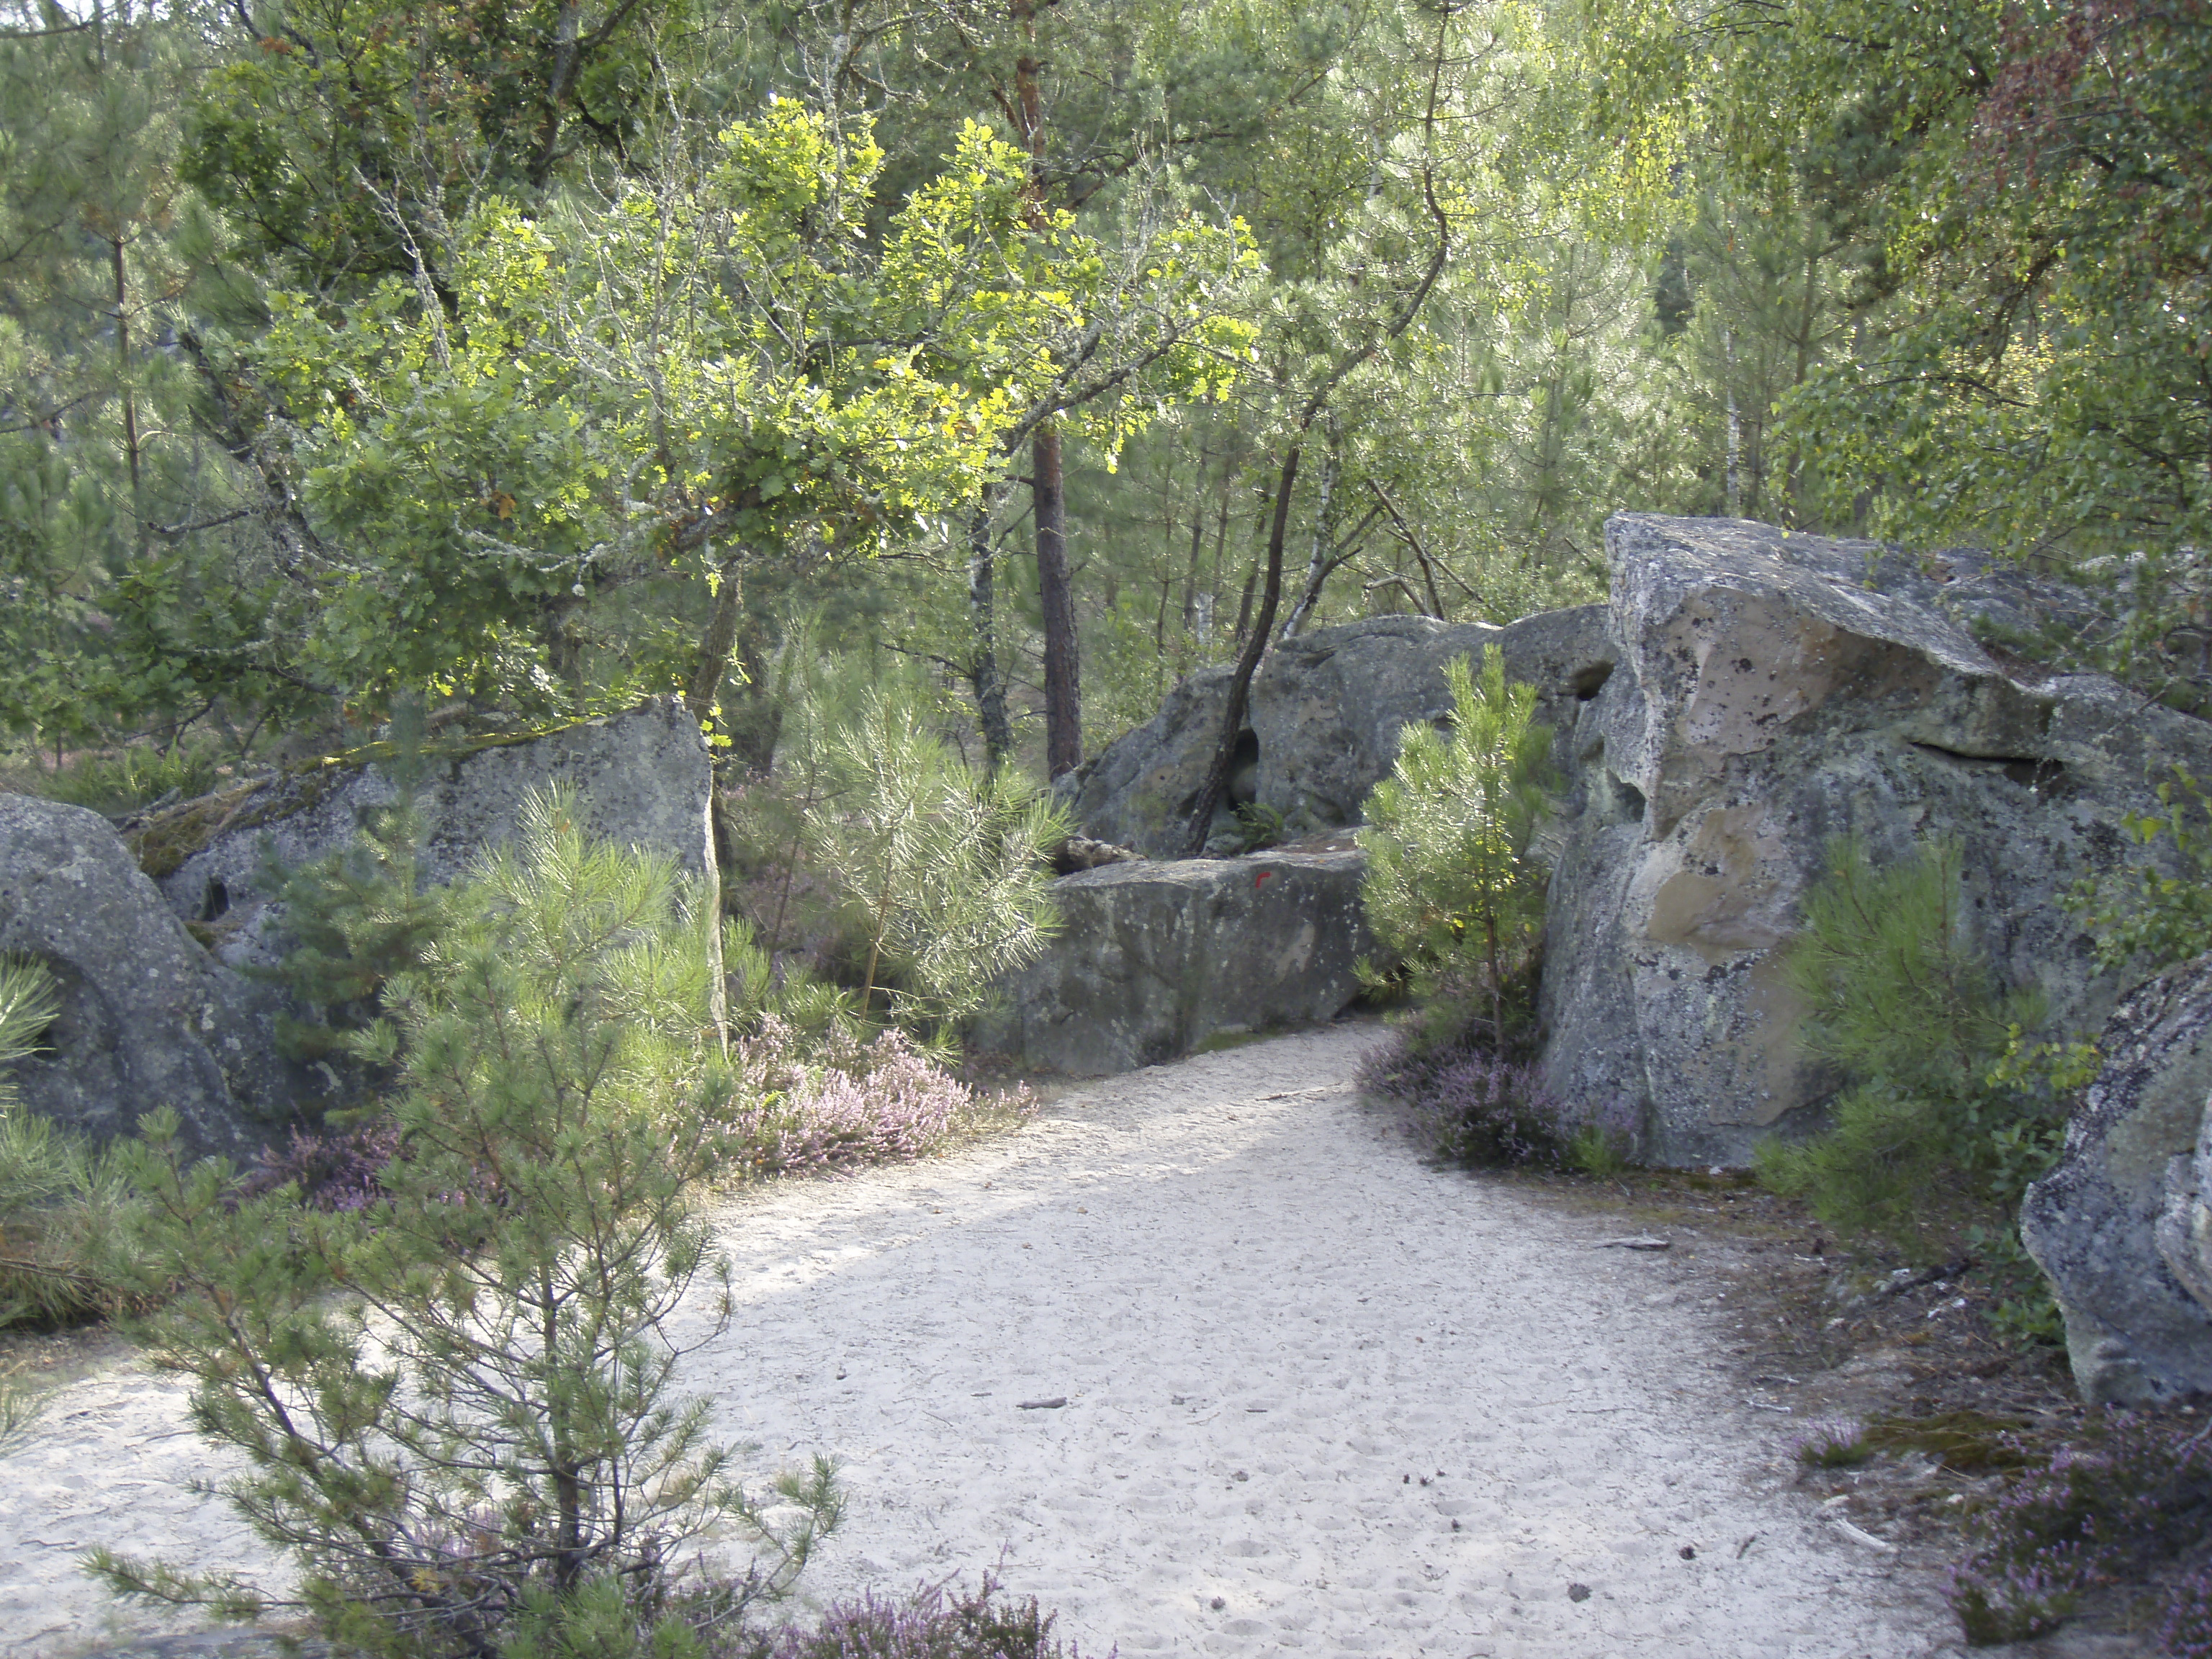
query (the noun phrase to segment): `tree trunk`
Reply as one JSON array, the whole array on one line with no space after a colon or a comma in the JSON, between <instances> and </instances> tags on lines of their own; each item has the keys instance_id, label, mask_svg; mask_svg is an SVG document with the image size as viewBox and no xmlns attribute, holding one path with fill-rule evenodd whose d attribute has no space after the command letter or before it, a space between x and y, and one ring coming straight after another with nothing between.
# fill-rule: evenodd
<instances>
[{"instance_id":1,"label":"tree trunk","mask_svg":"<svg viewBox=\"0 0 2212 1659\"><path fill-rule=\"evenodd\" d=\"M586 602L569 592L561 592L545 600L540 611L540 634L550 675L575 693L580 701L583 691L583 641L578 631L571 627L572 616Z\"/></svg>"},{"instance_id":2,"label":"tree trunk","mask_svg":"<svg viewBox=\"0 0 2212 1659\"><path fill-rule=\"evenodd\" d=\"M727 665L737 639L743 614L742 589L734 557L721 568L715 608L700 646L696 670L685 702L694 718L703 722L714 712ZM728 1045L728 1018L726 964L721 936L720 872L719 856L708 878L714 897L714 923L706 929L709 981L709 1018L716 1051L726 1055ZM714 850L714 836L708 836L708 848Z\"/></svg>"},{"instance_id":3,"label":"tree trunk","mask_svg":"<svg viewBox=\"0 0 2212 1659\"><path fill-rule=\"evenodd\" d=\"M1296 442L1288 450L1280 470L1265 562L1265 580L1259 614L1242 650L1230 684L1221 735L1193 813L1185 856L1200 856L1234 763L1252 680L1267 648L1281 593L1284 548L1290 507L1303 448Z\"/></svg>"},{"instance_id":4,"label":"tree trunk","mask_svg":"<svg viewBox=\"0 0 2212 1659\"><path fill-rule=\"evenodd\" d=\"M699 647L694 677L686 697L686 705L695 718L703 721L714 713L743 614L742 592L734 559L721 568L715 608Z\"/></svg>"},{"instance_id":5,"label":"tree trunk","mask_svg":"<svg viewBox=\"0 0 2212 1659\"><path fill-rule=\"evenodd\" d=\"M132 386L127 279L124 245L118 232L118 239L110 243L122 418L129 480L131 491L136 542L142 558L150 554L146 508L142 483L141 447Z\"/></svg>"},{"instance_id":6,"label":"tree trunk","mask_svg":"<svg viewBox=\"0 0 2212 1659\"><path fill-rule=\"evenodd\" d=\"M1727 377L1725 397L1726 443L1724 492L1727 515L1732 519L1742 516L1742 495L1741 485L1741 423L1734 382L1735 365L1732 331L1724 327L1723 332L1724 373Z\"/></svg>"},{"instance_id":7,"label":"tree trunk","mask_svg":"<svg viewBox=\"0 0 2212 1659\"><path fill-rule=\"evenodd\" d=\"M1206 503L1204 490L1206 455L1202 451L1194 485L1195 495L1191 519L1191 538L1188 562L1182 586L1181 605L1182 628L1187 636L1194 635L1197 615L1197 599L1202 558Z\"/></svg>"},{"instance_id":8,"label":"tree trunk","mask_svg":"<svg viewBox=\"0 0 2212 1659\"><path fill-rule=\"evenodd\" d=\"M1048 775L1054 779L1080 766L1083 758L1079 697L1079 680L1073 602L1066 564L1060 434L1055 422L1045 422L1038 427L1032 445L1034 520L1036 559L1044 635L1043 671L1046 708Z\"/></svg>"},{"instance_id":9,"label":"tree trunk","mask_svg":"<svg viewBox=\"0 0 2212 1659\"><path fill-rule=\"evenodd\" d=\"M532 188L544 190L558 158L563 110L574 75L579 48L580 6L576 0L562 0L556 14L554 47L538 143L527 171Z\"/></svg>"},{"instance_id":10,"label":"tree trunk","mask_svg":"<svg viewBox=\"0 0 2212 1659\"><path fill-rule=\"evenodd\" d=\"M1238 612L1235 637L1240 647L1247 638L1251 619L1253 601L1259 573L1259 567L1255 565L1248 574L1243 590Z\"/></svg>"},{"instance_id":11,"label":"tree trunk","mask_svg":"<svg viewBox=\"0 0 2212 1659\"><path fill-rule=\"evenodd\" d=\"M1285 641L1295 636L1317 604L1325 581L1335 567L1329 532L1329 512L1341 468L1333 426L1330 444L1324 459L1306 583L1284 627L1282 635Z\"/></svg>"},{"instance_id":12,"label":"tree trunk","mask_svg":"<svg viewBox=\"0 0 2212 1659\"><path fill-rule=\"evenodd\" d=\"M732 739L731 755L750 777L766 778L771 775L784 714L784 700L769 683L768 665L762 653L763 645L757 619L748 614L738 630L734 653L743 677L743 712L727 734Z\"/></svg>"},{"instance_id":13,"label":"tree trunk","mask_svg":"<svg viewBox=\"0 0 2212 1659\"><path fill-rule=\"evenodd\" d=\"M1012 751L1012 736L1006 706L1006 688L995 655L994 557L990 534L998 491L988 488L971 520L969 604L972 642L969 676L976 702L978 723L986 750L987 770L995 772Z\"/></svg>"},{"instance_id":14,"label":"tree trunk","mask_svg":"<svg viewBox=\"0 0 2212 1659\"><path fill-rule=\"evenodd\" d=\"M1032 441L1032 500L1044 642L1043 672L1047 722L1048 775L1055 778L1079 766L1082 759L1079 678L1073 600L1066 561L1064 480L1060 437L1055 422L1048 420L1038 425ZM1035 26L1037 0L1010 0L1010 15L1021 29L1022 40L1016 64L1014 107L1032 165L1027 198L1041 211L1045 186L1043 163L1046 148L1040 80L1042 65L1035 52Z\"/></svg>"}]
</instances>

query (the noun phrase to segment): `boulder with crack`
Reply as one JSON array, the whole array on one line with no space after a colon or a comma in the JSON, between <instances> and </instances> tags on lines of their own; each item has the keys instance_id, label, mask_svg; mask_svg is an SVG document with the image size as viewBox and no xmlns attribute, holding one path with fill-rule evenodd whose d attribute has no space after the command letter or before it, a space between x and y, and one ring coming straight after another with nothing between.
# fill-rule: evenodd
<instances>
[{"instance_id":1,"label":"boulder with crack","mask_svg":"<svg viewBox=\"0 0 2212 1659\"><path fill-rule=\"evenodd\" d=\"M1856 833L1878 863L1907 856L1924 836L1951 836L1962 844L1967 927L2008 983L2039 988L2057 1027L2094 1026L2121 990L2057 901L2073 882L2125 859L2121 815L2154 805L2154 788L2178 761L2202 776L2212 763L2212 726L2152 705L2104 677L2056 673L1998 659L1975 640L1970 623L2033 609L2033 585L1969 554L1913 560L1875 544L1800 536L1751 522L1622 514L1606 531L1613 586L1606 623L1615 669L1577 712L1566 740L1573 783L1547 845L1553 856L1541 998L1547 1081L1563 1095L1640 1097L1648 1106L1647 1154L1665 1164L1744 1163L1761 1134L1808 1131L1839 1080L1806 1059L1780 953L1832 837Z\"/></svg>"},{"instance_id":2,"label":"boulder with crack","mask_svg":"<svg viewBox=\"0 0 2212 1659\"><path fill-rule=\"evenodd\" d=\"M976 1042L1033 1066L1083 1076L1118 1073L1192 1054L1215 1038L1330 1019L1348 1006L1358 991L1354 962L1372 948L1358 900L1364 860L1356 850L1266 853L1245 858L1110 864L1059 880L1051 888L1065 926L1042 957L1000 981L999 1006L977 1024Z\"/></svg>"}]
</instances>

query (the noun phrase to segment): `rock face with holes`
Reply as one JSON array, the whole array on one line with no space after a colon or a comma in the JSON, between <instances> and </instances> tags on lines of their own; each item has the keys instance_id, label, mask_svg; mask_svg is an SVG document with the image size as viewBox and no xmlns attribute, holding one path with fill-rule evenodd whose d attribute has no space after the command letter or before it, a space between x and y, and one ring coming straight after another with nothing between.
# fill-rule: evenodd
<instances>
[{"instance_id":1,"label":"rock face with holes","mask_svg":"<svg viewBox=\"0 0 2212 1659\"><path fill-rule=\"evenodd\" d=\"M1295 836L1358 823L1367 793L1391 770L1403 725L1448 716L1451 708L1444 665L1495 645L1504 652L1510 678L1534 684L1540 694L1538 719L1560 731L1571 730L1580 700L1593 695L1612 669L1603 606L1541 613L1503 628L1482 624L1449 625L1422 617L1386 617L1316 630L1278 646L1254 679L1241 761L1215 823L1216 848L1237 839L1236 806L1253 803L1280 817L1285 834ZM1121 738L1059 786L1085 835L1165 859L1184 852L1189 817L1218 740L1231 670L1214 666L1191 674L1171 691L1153 720Z\"/></svg>"},{"instance_id":2,"label":"rock face with holes","mask_svg":"<svg viewBox=\"0 0 2212 1659\"><path fill-rule=\"evenodd\" d=\"M1547 1080L1562 1092L1636 1097L1648 1104L1648 1154L1668 1164L1743 1163L1761 1134L1811 1128L1837 1080L1805 1061L1778 952L1832 837L1857 834L1879 862L1908 854L1922 836L1952 836L1962 844L1969 926L2007 980L2041 989L2057 1025L2080 1030L2100 1022L2123 988L2095 972L2087 945L2057 902L2074 880L2122 858L2121 815L2154 805L2153 787L2179 761L2202 775L2212 763L2212 726L2143 702L2110 680L2001 664L1969 631L1976 618L2032 616L2043 603L2033 586L1967 554L1914 561L1871 544L1796 536L1751 522L1619 515L1607 527L1613 585L1607 625L1617 668L1580 711L1568 742L1574 786L1555 830L1542 995Z\"/></svg>"},{"instance_id":3,"label":"rock face with holes","mask_svg":"<svg viewBox=\"0 0 2212 1659\"><path fill-rule=\"evenodd\" d=\"M43 963L57 979L60 1011L35 1054L16 1064L13 1077L28 1109L101 1139L132 1131L141 1115L165 1105L178 1111L185 1140L193 1152L244 1156L259 1144L313 1080L277 1054L267 1015L256 1009L252 987L214 960L189 934L105 818L82 808L24 797L0 794L0 951Z\"/></svg>"},{"instance_id":4,"label":"rock face with holes","mask_svg":"<svg viewBox=\"0 0 2212 1659\"><path fill-rule=\"evenodd\" d=\"M2053 1285L2065 1318L2069 1357L2082 1397L2091 1403L2136 1406L2212 1394L2212 1214L2205 1202L2212 1183L2212 957L2204 957L2140 985L2120 1003L2099 1037L2103 1067L2068 1129L2063 1160L2051 1175L2031 1188L2021 1214L2022 1238Z\"/></svg>"},{"instance_id":5,"label":"rock face with holes","mask_svg":"<svg viewBox=\"0 0 2212 1659\"><path fill-rule=\"evenodd\" d=\"M341 1081L325 1067L293 1065L275 1047L274 1024L288 1006L281 988L246 971L276 960L283 922L263 851L294 866L348 844L366 815L398 796L396 782L379 768L332 766L240 787L149 819L137 832L139 858L99 814L43 801L0 796L0 949L45 961L61 981L64 1004L42 1054L20 1065L20 1086L32 1109L101 1137L128 1131L157 1104L176 1107L195 1151L245 1154L271 1135L301 1107L319 1104ZM416 801L425 824L424 866L431 880L452 880L484 849L512 836L525 793L552 783L573 787L585 826L596 835L667 855L694 876L714 870L708 818L711 769L699 728L672 701L525 741L485 743L428 757ZM158 884L141 869L142 858L162 870Z\"/></svg>"},{"instance_id":6,"label":"rock face with holes","mask_svg":"<svg viewBox=\"0 0 2212 1659\"><path fill-rule=\"evenodd\" d=\"M663 699L617 716L572 726L527 741L484 743L426 755L415 803L423 824L422 866L428 880L444 884L464 873L481 852L513 836L522 800L532 789L559 785L573 789L585 829L595 836L672 857L687 874L705 875L715 868L708 819L712 779L707 748L696 723L675 699ZM217 828L159 878L162 894L179 917L206 927L218 957L234 966L261 965L275 959L280 945L281 907L272 905L264 846L286 867L297 867L348 844L368 814L398 799L400 787L385 768L371 765L287 777L227 809L240 827Z\"/></svg>"},{"instance_id":7,"label":"rock face with holes","mask_svg":"<svg viewBox=\"0 0 2212 1659\"><path fill-rule=\"evenodd\" d=\"M1349 1005L1358 989L1352 964L1372 948L1358 900L1364 859L1355 849L1263 853L1243 858L1111 864L1054 883L1064 930L1042 958L1002 981L1000 1006L978 1024L978 1043L1034 1066L1085 1076L1117 1073L1191 1054L1212 1039L1330 1019Z\"/></svg>"}]
</instances>

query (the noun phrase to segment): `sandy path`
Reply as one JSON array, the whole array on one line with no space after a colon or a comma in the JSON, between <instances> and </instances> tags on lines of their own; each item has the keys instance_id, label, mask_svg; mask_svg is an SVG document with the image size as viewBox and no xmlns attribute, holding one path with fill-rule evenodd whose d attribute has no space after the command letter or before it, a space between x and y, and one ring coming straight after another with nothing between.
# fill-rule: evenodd
<instances>
[{"instance_id":1,"label":"sandy path","mask_svg":"<svg viewBox=\"0 0 2212 1659\"><path fill-rule=\"evenodd\" d=\"M1728 1396L1708 1291L1672 1261L1592 1248L1607 1230L1480 1181L1427 1171L1354 1100L1346 1081L1374 1028L1339 1026L1087 1085L1025 1130L928 1164L782 1188L728 1207L740 1313L729 1337L690 1362L687 1382L718 1398L721 1431L782 1462L827 1449L842 1462L851 1504L807 1583L812 1596L907 1585L994 1565L1010 1588L1060 1609L1060 1631L1095 1653L1313 1654L1892 1659L1949 1650L1953 1626L1903 1574L1819 1522L1775 1457L1787 1420L1747 1412ZM208 1561L246 1559L246 1540L221 1509L176 1490L198 1461L171 1384L125 1369L72 1389L33 1443L0 1463L0 1654L52 1651L100 1628L101 1597L70 1571L76 1551L98 1540ZM1020 1401L1065 1396L1064 1408L1019 1410Z\"/></svg>"}]
</instances>

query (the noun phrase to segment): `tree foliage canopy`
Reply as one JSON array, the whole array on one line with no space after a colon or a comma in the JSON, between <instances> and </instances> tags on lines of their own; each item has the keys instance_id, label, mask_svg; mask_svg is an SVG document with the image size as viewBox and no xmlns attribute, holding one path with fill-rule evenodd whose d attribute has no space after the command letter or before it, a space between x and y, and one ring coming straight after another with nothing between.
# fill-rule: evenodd
<instances>
[{"instance_id":1,"label":"tree foliage canopy","mask_svg":"<svg viewBox=\"0 0 2212 1659\"><path fill-rule=\"evenodd\" d=\"M994 754L1036 707L1041 600L995 570L1034 533L1064 549L1094 746L1183 672L1250 643L1276 545L1281 630L1381 611L1493 620L1596 592L1598 525L1620 508L1745 514L1809 529L1989 544L2112 588L2124 638L2107 665L2187 680L2206 571L2212 31L2201 0L2053 0L1933 8L1887 0L1437 6L1424 1L928 0L731 7L709 0L301 0L279 7L106 7L91 16L18 0L0 6L0 723L52 747L151 731L374 718L404 691L542 715L680 686L731 731L773 733L763 680L813 610L838 648L896 649L967 682ZM1066 489L1027 462L1027 442L1062 434Z\"/></svg>"}]
</instances>

